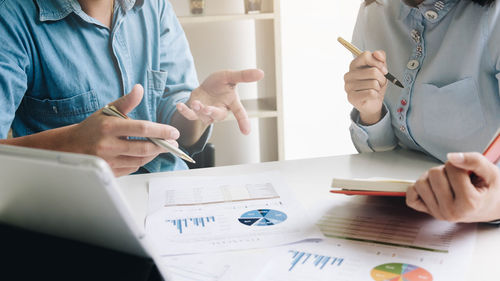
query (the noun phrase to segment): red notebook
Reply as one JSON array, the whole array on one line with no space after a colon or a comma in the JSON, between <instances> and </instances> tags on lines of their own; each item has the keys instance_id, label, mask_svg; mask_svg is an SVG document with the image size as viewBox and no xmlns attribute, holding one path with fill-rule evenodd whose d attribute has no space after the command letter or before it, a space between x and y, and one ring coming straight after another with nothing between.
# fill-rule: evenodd
<instances>
[{"instance_id":1,"label":"red notebook","mask_svg":"<svg viewBox=\"0 0 500 281\"><path fill-rule=\"evenodd\" d=\"M329 191L332 193L336 193L350 195L359 195L382 196L392 196L403 197L406 195L406 191L409 186L413 185L414 181L391 179L346 179L334 178L331 185L332 190ZM493 163L498 163L500 160L500 128L496 135L488 145L483 154L487 159Z\"/></svg>"}]
</instances>

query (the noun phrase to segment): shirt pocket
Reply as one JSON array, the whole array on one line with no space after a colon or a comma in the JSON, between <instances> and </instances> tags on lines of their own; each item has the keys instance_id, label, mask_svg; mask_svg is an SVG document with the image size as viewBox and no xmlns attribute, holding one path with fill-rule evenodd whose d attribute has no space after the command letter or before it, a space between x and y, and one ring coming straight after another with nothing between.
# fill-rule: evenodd
<instances>
[{"instance_id":1,"label":"shirt pocket","mask_svg":"<svg viewBox=\"0 0 500 281\"><path fill-rule=\"evenodd\" d=\"M30 125L33 125L32 130L35 132L79 123L85 119L100 108L96 93L92 90L90 91L70 97L59 99L42 99L29 96L25 96L23 103L27 113L33 119Z\"/></svg>"},{"instance_id":2,"label":"shirt pocket","mask_svg":"<svg viewBox=\"0 0 500 281\"><path fill-rule=\"evenodd\" d=\"M485 120L477 88L474 79L469 77L441 87L430 84L423 84L422 87L423 114L423 126L426 134L435 139L456 142L471 137L484 126Z\"/></svg>"},{"instance_id":3,"label":"shirt pocket","mask_svg":"<svg viewBox=\"0 0 500 281\"><path fill-rule=\"evenodd\" d=\"M147 70L147 89L146 94L147 104L149 108L150 115L156 117L157 108L162 97L164 93L168 77L168 72L162 71L151 70ZM152 120L155 121L157 120Z\"/></svg>"}]
</instances>

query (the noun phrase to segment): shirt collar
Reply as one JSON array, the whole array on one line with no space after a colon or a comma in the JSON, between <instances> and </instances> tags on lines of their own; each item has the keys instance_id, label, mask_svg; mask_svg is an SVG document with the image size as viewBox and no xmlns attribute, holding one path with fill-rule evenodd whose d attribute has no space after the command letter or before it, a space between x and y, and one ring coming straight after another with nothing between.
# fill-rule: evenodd
<instances>
[{"instance_id":1,"label":"shirt collar","mask_svg":"<svg viewBox=\"0 0 500 281\"><path fill-rule=\"evenodd\" d=\"M36 0L37 4L39 8L39 17L40 21L57 21L67 17L70 13L74 12L78 14L84 13L83 12L80 5L77 0ZM144 0L116 0L121 9L125 12L129 11L136 6L140 7L144 4Z\"/></svg>"},{"instance_id":2,"label":"shirt collar","mask_svg":"<svg viewBox=\"0 0 500 281\"><path fill-rule=\"evenodd\" d=\"M400 14L399 16L400 20L406 19L411 13L413 11L422 15L428 22L435 23L441 20L454 6L459 0L425 0L417 7L411 7L401 2Z\"/></svg>"}]
</instances>

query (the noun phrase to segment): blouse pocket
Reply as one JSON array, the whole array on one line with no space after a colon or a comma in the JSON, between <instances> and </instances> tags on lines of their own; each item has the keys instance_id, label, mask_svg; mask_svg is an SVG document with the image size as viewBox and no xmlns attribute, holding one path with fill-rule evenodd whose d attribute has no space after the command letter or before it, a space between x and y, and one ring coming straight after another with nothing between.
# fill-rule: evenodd
<instances>
[{"instance_id":1,"label":"blouse pocket","mask_svg":"<svg viewBox=\"0 0 500 281\"><path fill-rule=\"evenodd\" d=\"M423 96L421 99L423 102L423 126L426 133L430 136L437 139L456 142L472 136L484 126L485 120L476 85L474 79L469 77L441 87L430 84L423 84L421 92Z\"/></svg>"},{"instance_id":2,"label":"blouse pocket","mask_svg":"<svg viewBox=\"0 0 500 281\"><path fill-rule=\"evenodd\" d=\"M81 122L94 112L100 108L97 97L93 90L67 98L57 99L41 99L29 96L25 96L23 101L25 112L33 119L31 123L35 125L33 129L38 131L65 126Z\"/></svg>"}]
</instances>

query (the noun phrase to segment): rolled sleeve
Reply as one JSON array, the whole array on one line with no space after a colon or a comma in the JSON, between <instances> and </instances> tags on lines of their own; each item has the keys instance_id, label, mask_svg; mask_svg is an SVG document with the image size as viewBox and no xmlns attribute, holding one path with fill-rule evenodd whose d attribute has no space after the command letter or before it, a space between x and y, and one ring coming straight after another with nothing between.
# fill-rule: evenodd
<instances>
[{"instance_id":1,"label":"rolled sleeve","mask_svg":"<svg viewBox=\"0 0 500 281\"><path fill-rule=\"evenodd\" d=\"M384 104L383 113L384 111L384 116L378 123L368 126L361 125L359 121L359 111L352 109L351 116L352 123L350 129L351 137L354 145L359 152L375 152L393 150L397 144L391 123L391 118Z\"/></svg>"}]
</instances>

